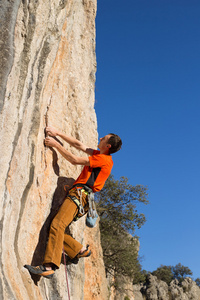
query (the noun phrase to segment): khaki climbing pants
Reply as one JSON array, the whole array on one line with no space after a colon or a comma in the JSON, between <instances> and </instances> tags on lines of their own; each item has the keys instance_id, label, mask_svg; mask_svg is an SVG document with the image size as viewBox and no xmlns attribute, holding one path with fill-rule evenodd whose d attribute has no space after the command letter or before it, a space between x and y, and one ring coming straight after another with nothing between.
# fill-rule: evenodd
<instances>
[{"instance_id":1,"label":"khaki climbing pants","mask_svg":"<svg viewBox=\"0 0 200 300\"><path fill-rule=\"evenodd\" d=\"M65 233L66 227L71 223L78 212L78 207L69 196L68 196L60 208L57 214L54 218L51 224L49 234L49 238L46 250L43 264L48 263L53 263L59 268L61 261L63 246L65 253L72 259L79 253L83 246L77 241L69 235ZM82 191L82 204L86 213L88 209L88 198L86 194ZM68 193L72 196L79 198L78 194L76 189L73 189Z\"/></svg>"}]
</instances>

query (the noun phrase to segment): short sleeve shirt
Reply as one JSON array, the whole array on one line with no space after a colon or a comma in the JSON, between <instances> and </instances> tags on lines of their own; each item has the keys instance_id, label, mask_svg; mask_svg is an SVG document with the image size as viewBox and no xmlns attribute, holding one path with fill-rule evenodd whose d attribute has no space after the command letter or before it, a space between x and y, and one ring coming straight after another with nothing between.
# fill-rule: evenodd
<instances>
[{"instance_id":1,"label":"short sleeve shirt","mask_svg":"<svg viewBox=\"0 0 200 300\"><path fill-rule=\"evenodd\" d=\"M94 149L93 154L93 155L89 157L90 165L91 166L84 166L84 167L80 175L77 179L74 184L78 184L78 183L87 185L92 188L93 192L97 192L101 190L110 174L113 166L113 162L112 157L111 155L100 154L100 151Z\"/></svg>"}]
</instances>

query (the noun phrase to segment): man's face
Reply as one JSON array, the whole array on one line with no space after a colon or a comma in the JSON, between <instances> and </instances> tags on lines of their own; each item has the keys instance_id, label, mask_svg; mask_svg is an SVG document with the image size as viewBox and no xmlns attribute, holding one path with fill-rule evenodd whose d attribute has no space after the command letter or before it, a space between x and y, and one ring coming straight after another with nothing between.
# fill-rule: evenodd
<instances>
[{"instance_id":1,"label":"man's face","mask_svg":"<svg viewBox=\"0 0 200 300\"><path fill-rule=\"evenodd\" d=\"M109 147L108 141L110 137L110 135L107 135L102 138L100 138L100 143L99 141L98 147L100 150L104 150Z\"/></svg>"}]
</instances>

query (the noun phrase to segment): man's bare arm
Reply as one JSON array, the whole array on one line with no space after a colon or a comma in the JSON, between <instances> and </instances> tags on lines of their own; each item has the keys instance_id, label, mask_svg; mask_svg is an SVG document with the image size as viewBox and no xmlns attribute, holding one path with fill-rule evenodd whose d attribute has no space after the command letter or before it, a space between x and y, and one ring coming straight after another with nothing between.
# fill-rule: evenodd
<instances>
[{"instance_id":1,"label":"man's bare arm","mask_svg":"<svg viewBox=\"0 0 200 300\"><path fill-rule=\"evenodd\" d=\"M82 151L90 155L92 155L94 150L84 145L83 143L72 137L67 135L52 127L47 127L46 130L47 135L54 136L58 136L62 138L64 140L69 144L77 149Z\"/></svg>"},{"instance_id":2,"label":"man's bare arm","mask_svg":"<svg viewBox=\"0 0 200 300\"><path fill-rule=\"evenodd\" d=\"M74 155L63 147L60 143L57 142L54 138L50 137L46 137L45 140L45 145L47 146L56 148L62 156L72 164L75 165L83 165L90 166L90 162L88 157L78 157Z\"/></svg>"}]
</instances>

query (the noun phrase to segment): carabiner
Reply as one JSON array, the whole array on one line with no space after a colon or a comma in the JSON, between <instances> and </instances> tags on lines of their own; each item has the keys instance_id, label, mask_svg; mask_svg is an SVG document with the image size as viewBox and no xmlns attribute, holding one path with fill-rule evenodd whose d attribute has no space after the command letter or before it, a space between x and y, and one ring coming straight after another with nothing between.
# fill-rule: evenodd
<instances>
[{"instance_id":1,"label":"carabiner","mask_svg":"<svg viewBox=\"0 0 200 300\"><path fill-rule=\"evenodd\" d=\"M83 207L82 204L79 206L79 213L84 214L85 212Z\"/></svg>"}]
</instances>

